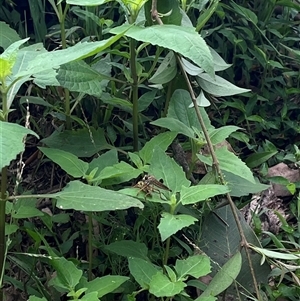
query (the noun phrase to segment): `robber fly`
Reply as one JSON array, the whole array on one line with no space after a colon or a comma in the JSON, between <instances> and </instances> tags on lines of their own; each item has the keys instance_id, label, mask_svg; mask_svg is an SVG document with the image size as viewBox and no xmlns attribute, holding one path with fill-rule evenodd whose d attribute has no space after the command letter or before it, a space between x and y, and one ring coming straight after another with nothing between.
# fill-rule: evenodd
<instances>
[{"instance_id":1,"label":"robber fly","mask_svg":"<svg viewBox=\"0 0 300 301\"><path fill-rule=\"evenodd\" d=\"M159 190L159 189L168 190L166 191L171 191L168 187L163 184L152 176L150 175L145 175L142 179L142 180L137 183L134 187L138 188L140 189L138 193L139 194L142 190L145 194L145 198L147 196L151 196L153 192L158 192L160 195L161 198L161 194Z\"/></svg>"}]
</instances>

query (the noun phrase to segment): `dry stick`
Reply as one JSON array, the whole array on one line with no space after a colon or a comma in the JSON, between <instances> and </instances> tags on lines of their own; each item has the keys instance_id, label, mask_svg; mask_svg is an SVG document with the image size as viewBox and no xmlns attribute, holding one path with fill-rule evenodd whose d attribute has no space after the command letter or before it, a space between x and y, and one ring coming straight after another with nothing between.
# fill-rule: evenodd
<instances>
[{"instance_id":1,"label":"dry stick","mask_svg":"<svg viewBox=\"0 0 300 301\"><path fill-rule=\"evenodd\" d=\"M217 158L211 141L208 132L206 128L197 103L195 95L188 77L186 72L185 72L183 64L181 59L179 55L177 55L177 59L179 63L182 72L188 86L188 89L192 99L196 113L198 119L202 128L204 135L208 145L209 150L211 154L213 163L212 165L213 169L215 169L222 184L225 185L225 181L222 173L220 169L219 163ZM250 270L253 280L253 282L258 299L260 299L260 294L258 289L258 285L256 279L255 274L250 256L249 245L244 234L240 220L236 211L236 207L229 193L227 193L226 196L232 211L241 239L241 247L245 247L245 250Z\"/></svg>"},{"instance_id":2,"label":"dry stick","mask_svg":"<svg viewBox=\"0 0 300 301\"><path fill-rule=\"evenodd\" d=\"M225 185L225 181L222 173L211 141L207 130L200 112L193 89L187 74L185 70L180 56L176 53L177 60L178 62L188 87L189 92L193 102L197 117L199 121L201 126L211 154L213 163L212 166L217 172L222 184ZM253 281L257 297L260 301L260 294L258 289L258 285L256 279L255 274L250 256L249 245L244 234L240 220L236 211L236 207L229 193L227 193L226 196L231 208L241 239L241 247L244 247ZM163 23L160 18L157 9L157 0L152 0L152 7L151 14L153 20L157 21L158 24L163 25Z\"/></svg>"}]
</instances>

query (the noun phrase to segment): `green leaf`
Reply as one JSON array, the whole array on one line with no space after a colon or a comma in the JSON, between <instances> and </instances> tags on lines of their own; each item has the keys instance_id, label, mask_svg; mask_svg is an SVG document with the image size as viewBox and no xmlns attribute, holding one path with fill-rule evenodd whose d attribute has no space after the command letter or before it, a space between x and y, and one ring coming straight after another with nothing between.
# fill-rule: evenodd
<instances>
[{"instance_id":1,"label":"green leaf","mask_svg":"<svg viewBox=\"0 0 300 301\"><path fill-rule=\"evenodd\" d=\"M237 87L221 77L216 75L214 80L209 75L205 73L202 73L198 75L196 79L202 89L208 93L219 97L229 96L243 93L248 92L252 91L251 90Z\"/></svg>"},{"instance_id":2,"label":"green leaf","mask_svg":"<svg viewBox=\"0 0 300 301\"><path fill-rule=\"evenodd\" d=\"M182 260L176 259L175 269L179 278L183 279L184 278L188 275L192 276L196 278L207 275L211 272L210 261L209 257L205 255L193 255L195 256L190 256L187 258Z\"/></svg>"},{"instance_id":3,"label":"green leaf","mask_svg":"<svg viewBox=\"0 0 300 301\"><path fill-rule=\"evenodd\" d=\"M102 88L100 82L107 77L102 75L93 69L86 63L83 61L74 61L69 63L62 65L58 71L57 78L61 86L75 92L79 92L87 94L94 96L101 96L102 92Z\"/></svg>"},{"instance_id":4,"label":"green leaf","mask_svg":"<svg viewBox=\"0 0 300 301\"><path fill-rule=\"evenodd\" d=\"M42 216L44 215L44 213L35 207L35 201L34 203L31 199L31 203L32 205L21 202L22 204L16 208L16 211L12 213L11 217L13 218L20 219L30 218ZM17 201L20 202L20 201L21 200Z\"/></svg>"},{"instance_id":5,"label":"green leaf","mask_svg":"<svg viewBox=\"0 0 300 301\"><path fill-rule=\"evenodd\" d=\"M226 147L221 147L223 148L216 149L215 153L219 162L221 170L227 171L231 173L239 176L253 183L256 183L252 173L250 169L247 167L245 163L234 154L227 149ZM212 161L211 157L207 157L202 155L197 154L197 158L198 157L200 161L211 166L212 165Z\"/></svg>"},{"instance_id":6,"label":"green leaf","mask_svg":"<svg viewBox=\"0 0 300 301\"><path fill-rule=\"evenodd\" d=\"M276 151L266 152L255 153L248 156L245 162L247 164L249 168L253 168L258 166L262 164L278 153L277 149Z\"/></svg>"},{"instance_id":7,"label":"green leaf","mask_svg":"<svg viewBox=\"0 0 300 301\"><path fill-rule=\"evenodd\" d=\"M33 135L38 138L38 135L32 131L20 125L11 123L5 122L0 121L0 169L6 166L8 166L11 160L15 159L17 155L25 149L25 145L22 139L28 134Z\"/></svg>"},{"instance_id":8,"label":"green leaf","mask_svg":"<svg viewBox=\"0 0 300 301\"><path fill-rule=\"evenodd\" d=\"M147 142L144 146L139 152L139 154L144 163L145 164L149 163L152 159L153 153L155 147L159 147L164 151L166 151L168 147L172 142L176 136L178 134L175 132L164 132L166 133L161 133L152 138L151 140Z\"/></svg>"},{"instance_id":9,"label":"green leaf","mask_svg":"<svg viewBox=\"0 0 300 301\"><path fill-rule=\"evenodd\" d=\"M124 240L120 241L114 242L105 247L105 249L111 252L113 252L121 256L128 257L133 257L142 259L147 260L147 256L148 250L145 244L144 243L140 243L130 240Z\"/></svg>"},{"instance_id":10,"label":"green leaf","mask_svg":"<svg viewBox=\"0 0 300 301\"><path fill-rule=\"evenodd\" d=\"M97 168L97 172L94 177L96 178L104 168L110 166L114 165L118 163L118 154L116 149L112 149L104 153L100 156L92 160L89 164L89 171L87 172L90 172L96 168Z\"/></svg>"},{"instance_id":11,"label":"green leaf","mask_svg":"<svg viewBox=\"0 0 300 301\"><path fill-rule=\"evenodd\" d=\"M147 109L154 100L158 90L156 89L154 89L150 91L145 93L142 95L141 96L138 101L138 111L141 112Z\"/></svg>"},{"instance_id":12,"label":"green leaf","mask_svg":"<svg viewBox=\"0 0 300 301\"><path fill-rule=\"evenodd\" d=\"M91 292L87 294L86 294L78 300L85 301L99 301L99 298L97 296L97 292Z\"/></svg>"},{"instance_id":13,"label":"green leaf","mask_svg":"<svg viewBox=\"0 0 300 301\"><path fill-rule=\"evenodd\" d=\"M199 122L194 108L190 108L190 103L191 105L192 100L188 91L180 89L176 89L171 98L168 111L167 117L177 119L186 125L187 127L192 128L194 127L201 130L201 127ZM200 111L206 127L208 129L214 128L211 125L210 120L204 108L199 107Z\"/></svg>"},{"instance_id":14,"label":"green leaf","mask_svg":"<svg viewBox=\"0 0 300 301\"><path fill-rule=\"evenodd\" d=\"M108 166L106 167L100 172L99 177L102 181L102 186L107 186L121 183L126 182L134 178L136 178L143 172L133 167L127 163L122 161L112 166Z\"/></svg>"},{"instance_id":15,"label":"green leaf","mask_svg":"<svg viewBox=\"0 0 300 301\"><path fill-rule=\"evenodd\" d=\"M124 34L124 30L119 34L106 40L94 42L86 42L78 43L75 45L66 49L54 51L43 53L38 53L35 57L25 69L20 70L14 77L21 77L29 75L37 74L46 70L56 68L60 66L75 60L80 60L94 55L107 48L117 41Z\"/></svg>"},{"instance_id":16,"label":"green leaf","mask_svg":"<svg viewBox=\"0 0 300 301\"><path fill-rule=\"evenodd\" d=\"M186 187L190 186L190 181L186 179L186 176L182 169L182 167L177 164L174 159L167 156L163 150L159 147L155 147L153 151L153 155L152 159L150 163L150 167L149 171L151 175L152 175L158 180L164 180L163 184L172 190L173 193L181 191L182 186L186 186Z\"/></svg>"},{"instance_id":17,"label":"green leaf","mask_svg":"<svg viewBox=\"0 0 300 301\"><path fill-rule=\"evenodd\" d=\"M165 275L161 272L157 272L152 278L150 282L150 286L149 291L152 294L157 297L172 297L182 292L186 286L186 285L183 281L179 281L173 282Z\"/></svg>"},{"instance_id":18,"label":"green leaf","mask_svg":"<svg viewBox=\"0 0 300 301\"><path fill-rule=\"evenodd\" d=\"M193 224L197 221L197 219L189 215L182 214L174 215L171 214L166 212L162 212L162 217L158 226L159 231L161 236L161 240L164 241L172 235L174 234L185 227L187 227Z\"/></svg>"},{"instance_id":19,"label":"green leaf","mask_svg":"<svg viewBox=\"0 0 300 301\"><path fill-rule=\"evenodd\" d=\"M229 187L223 185L211 184L207 184L205 185L200 185L188 187L183 186L180 195L180 200L183 205L192 204L196 203L200 201L203 201L209 198L213 197L217 195L229 193L230 191Z\"/></svg>"},{"instance_id":20,"label":"green leaf","mask_svg":"<svg viewBox=\"0 0 300 301\"><path fill-rule=\"evenodd\" d=\"M60 192L54 194L49 196L57 199L57 207L65 210L70 209L96 212L103 211L110 211L127 209L133 207L144 208L143 204L137 199L117 192L102 188L85 184L79 181L73 181L68 183L66 187Z\"/></svg>"},{"instance_id":21,"label":"green leaf","mask_svg":"<svg viewBox=\"0 0 300 301\"><path fill-rule=\"evenodd\" d=\"M125 35L136 40L151 43L151 44L170 49L188 58L200 67L204 69L213 79L214 77L214 69L212 56L208 47L203 39L195 30L195 28L170 25L164 25L145 27L146 28L135 26L130 27L126 24L119 27L113 28L110 32L114 34L119 34L128 29Z\"/></svg>"},{"instance_id":22,"label":"green leaf","mask_svg":"<svg viewBox=\"0 0 300 301\"><path fill-rule=\"evenodd\" d=\"M164 59L158 68L155 73L149 80L151 83L158 84L165 84L169 82L176 76L177 72L177 68L176 59L174 54L171 50Z\"/></svg>"},{"instance_id":23,"label":"green leaf","mask_svg":"<svg viewBox=\"0 0 300 301\"><path fill-rule=\"evenodd\" d=\"M101 150L112 148L107 143L104 135L104 131L101 127L96 130L91 127L88 130L87 128L76 130L67 130L60 132L55 131L52 135L42 140L42 143L46 144L48 147L53 148L60 149L73 154L78 157L90 157L92 156ZM93 141L91 138L92 135Z\"/></svg>"},{"instance_id":24,"label":"green leaf","mask_svg":"<svg viewBox=\"0 0 300 301\"><path fill-rule=\"evenodd\" d=\"M137 168L142 169L143 165L143 163L141 159L136 153L128 152L128 155L130 159L134 164Z\"/></svg>"},{"instance_id":25,"label":"green leaf","mask_svg":"<svg viewBox=\"0 0 300 301\"><path fill-rule=\"evenodd\" d=\"M10 45L19 40L20 40L20 38L17 32L11 28L10 29L9 25L4 22L0 22L0 32L1 34L0 45L4 50L10 46Z\"/></svg>"},{"instance_id":26,"label":"green leaf","mask_svg":"<svg viewBox=\"0 0 300 301\"><path fill-rule=\"evenodd\" d=\"M20 104L27 104L27 100L29 104L34 104L47 107L53 108L53 105L52 105L43 99L44 98L33 96L24 96L20 98Z\"/></svg>"},{"instance_id":27,"label":"green leaf","mask_svg":"<svg viewBox=\"0 0 300 301\"><path fill-rule=\"evenodd\" d=\"M30 296L28 300L29 301L47 301L47 299L43 297L44 298L40 298L35 296Z\"/></svg>"},{"instance_id":28,"label":"green leaf","mask_svg":"<svg viewBox=\"0 0 300 301\"><path fill-rule=\"evenodd\" d=\"M194 138L195 136L193 130L182 122L175 118L174 118L164 117L166 118L162 118L150 123L152 124L160 127L169 129L171 131L176 134L180 133L190 138Z\"/></svg>"},{"instance_id":29,"label":"green leaf","mask_svg":"<svg viewBox=\"0 0 300 301\"><path fill-rule=\"evenodd\" d=\"M40 150L49 158L54 162L57 164L70 175L76 178L78 178L83 177L86 173L89 167L89 164L79 159L74 155L72 154L58 149L50 148L39 147Z\"/></svg>"},{"instance_id":30,"label":"green leaf","mask_svg":"<svg viewBox=\"0 0 300 301\"><path fill-rule=\"evenodd\" d=\"M209 296L211 295L216 296L218 295L229 287L237 277L240 272L242 264L242 257L240 252L238 252L226 262L220 270L213 278L211 282L209 284L206 289L201 295L201 297Z\"/></svg>"},{"instance_id":31,"label":"green leaf","mask_svg":"<svg viewBox=\"0 0 300 301\"><path fill-rule=\"evenodd\" d=\"M116 289L126 281L129 280L129 277L122 276L116 275L107 275L100 278L97 278L89 282L85 285L87 289L86 293L90 293L95 291L98 293L96 297L100 298L112 292Z\"/></svg>"},{"instance_id":32,"label":"green leaf","mask_svg":"<svg viewBox=\"0 0 300 301\"><path fill-rule=\"evenodd\" d=\"M152 263L142 259L138 258L131 257L129 258L128 259L128 266L131 274L139 285L143 288L148 289L150 283L153 276L158 272L159 268L152 264Z\"/></svg>"},{"instance_id":33,"label":"green leaf","mask_svg":"<svg viewBox=\"0 0 300 301\"><path fill-rule=\"evenodd\" d=\"M256 25L258 22L258 18L256 14L250 10L244 7L237 5L235 2L231 1L230 3L232 7L233 7L235 12L246 18L247 20L252 22L252 23Z\"/></svg>"},{"instance_id":34,"label":"green leaf","mask_svg":"<svg viewBox=\"0 0 300 301\"><path fill-rule=\"evenodd\" d=\"M79 282L82 276L83 272L75 266L73 262L67 260L63 257L58 257L54 258L51 258L50 262L56 271L56 277L51 279L49 283L57 287L65 289L68 291L74 289L75 289L75 287Z\"/></svg>"},{"instance_id":35,"label":"green leaf","mask_svg":"<svg viewBox=\"0 0 300 301\"><path fill-rule=\"evenodd\" d=\"M271 186L269 185L262 184L257 181L255 183L248 181L245 179L237 175L224 171L223 171L227 184L227 185L230 189L230 195L232 196L239 197L249 195L250 193L254 194L262 191L267 189Z\"/></svg>"},{"instance_id":36,"label":"green leaf","mask_svg":"<svg viewBox=\"0 0 300 301\"><path fill-rule=\"evenodd\" d=\"M234 132L238 130L242 129L242 128L235 126L224 126L217 129L213 129L209 131L209 134L212 144L215 144L214 145L222 142L227 138Z\"/></svg>"}]
</instances>

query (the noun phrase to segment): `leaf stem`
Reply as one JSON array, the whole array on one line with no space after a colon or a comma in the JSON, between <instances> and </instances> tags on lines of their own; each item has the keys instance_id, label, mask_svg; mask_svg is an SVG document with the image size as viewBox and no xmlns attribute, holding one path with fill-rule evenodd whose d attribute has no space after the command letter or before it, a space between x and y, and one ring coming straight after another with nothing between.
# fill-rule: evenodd
<instances>
[{"instance_id":1,"label":"leaf stem","mask_svg":"<svg viewBox=\"0 0 300 301\"><path fill-rule=\"evenodd\" d=\"M133 149L134 151L138 151L138 80L136 62L136 43L134 39L130 39L130 65L132 81L132 99L133 109L132 113L133 123Z\"/></svg>"}]
</instances>

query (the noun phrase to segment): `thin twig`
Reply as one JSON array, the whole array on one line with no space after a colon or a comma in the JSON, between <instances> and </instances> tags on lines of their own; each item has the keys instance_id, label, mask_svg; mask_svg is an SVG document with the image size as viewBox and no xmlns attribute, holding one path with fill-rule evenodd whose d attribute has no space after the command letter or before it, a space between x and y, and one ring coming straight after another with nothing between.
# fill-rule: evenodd
<instances>
[{"instance_id":1,"label":"thin twig","mask_svg":"<svg viewBox=\"0 0 300 301\"><path fill-rule=\"evenodd\" d=\"M225 181L222 173L220 167L218 160L215 153L213 145L211 141L203 119L197 104L196 97L192 87L191 83L185 70L180 56L179 54L176 54L176 57L181 70L187 84L190 95L192 99L196 113L198 119L200 124L211 154L213 163L212 166L217 173L221 183L225 186ZM250 253L249 249L249 245L247 241L240 221L238 215L236 211L236 207L229 193L227 193L226 196L231 208L241 239L241 247L244 247L247 259L252 277L255 290L258 299L261 299L254 271ZM163 25L163 23L160 18L157 9L157 0L152 0L152 7L151 11L152 19L156 21L158 24Z\"/></svg>"}]
</instances>

